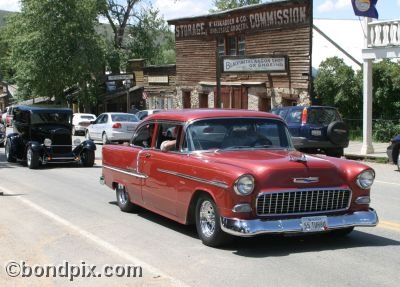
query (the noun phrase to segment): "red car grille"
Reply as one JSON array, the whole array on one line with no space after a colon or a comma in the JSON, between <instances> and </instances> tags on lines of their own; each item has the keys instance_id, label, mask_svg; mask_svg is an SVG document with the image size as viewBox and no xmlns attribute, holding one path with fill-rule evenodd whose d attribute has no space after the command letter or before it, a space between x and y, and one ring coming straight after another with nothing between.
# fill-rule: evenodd
<instances>
[{"instance_id":1,"label":"red car grille","mask_svg":"<svg viewBox=\"0 0 400 287\"><path fill-rule=\"evenodd\" d=\"M327 212L334 212L348 209L350 204L351 194L351 189L343 189L329 188L327 189L307 189L262 193L257 198L256 205L257 215L284 215L305 214Z\"/></svg>"}]
</instances>

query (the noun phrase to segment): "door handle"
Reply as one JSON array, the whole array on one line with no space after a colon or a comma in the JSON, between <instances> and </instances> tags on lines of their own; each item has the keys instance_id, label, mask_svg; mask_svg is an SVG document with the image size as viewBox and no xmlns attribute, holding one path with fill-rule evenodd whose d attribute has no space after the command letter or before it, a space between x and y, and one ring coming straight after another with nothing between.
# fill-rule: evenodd
<instances>
[{"instance_id":1,"label":"door handle","mask_svg":"<svg viewBox=\"0 0 400 287\"><path fill-rule=\"evenodd\" d=\"M150 158L151 156L151 154L150 153L146 153L145 156L145 158Z\"/></svg>"}]
</instances>

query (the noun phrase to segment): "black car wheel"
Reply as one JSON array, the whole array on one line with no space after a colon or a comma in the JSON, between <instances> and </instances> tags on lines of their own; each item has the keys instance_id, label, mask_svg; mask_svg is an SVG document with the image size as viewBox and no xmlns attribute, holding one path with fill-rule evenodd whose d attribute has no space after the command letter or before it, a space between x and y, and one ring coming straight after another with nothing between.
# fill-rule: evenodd
<instances>
[{"instance_id":1,"label":"black car wheel","mask_svg":"<svg viewBox=\"0 0 400 287\"><path fill-rule=\"evenodd\" d=\"M399 150L397 158L397 165L399 172L400 170L400 150Z\"/></svg>"},{"instance_id":2,"label":"black car wheel","mask_svg":"<svg viewBox=\"0 0 400 287\"><path fill-rule=\"evenodd\" d=\"M103 132L102 137L102 141L103 145L108 144L111 142L109 141L106 133L107 132Z\"/></svg>"},{"instance_id":3,"label":"black car wheel","mask_svg":"<svg viewBox=\"0 0 400 287\"><path fill-rule=\"evenodd\" d=\"M326 155L333 157L337 157L339 158L344 155L344 149L342 148L335 148L331 149L327 149L326 151Z\"/></svg>"},{"instance_id":4,"label":"black car wheel","mask_svg":"<svg viewBox=\"0 0 400 287\"><path fill-rule=\"evenodd\" d=\"M329 138L332 143L340 147L343 147L348 145L349 137L349 130L347 126L344 122L339 121L335 121L335 122L330 123L327 129L327 133Z\"/></svg>"},{"instance_id":5,"label":"black car wheel","mask_svg":"<svg viewBox=\"0 0 400 287\"><path fill-rule=\"evenodd\" d=\"M95 157L95 152L92 150L84 150L81 155L81 162L82 166L87 167L92 167L94 165Z\"/></svg>"},{"instance_id":6,"label":"black car wheel","mask_svg":"<svg viewBox=\"0 0 400 287\"><path fill-rule=\"evenodd\" d=\"M132 212L137 211L138 207L130 201L129 195L125 188L122 184L118 184L115 189L116 193L117 201L117 203L121 211L126 212Z\"/></svg>"},{"instance_id":7,"label":"black car wheel","mask_svg":"<svg viewBox=\"0 0 400 287\"><path fill-rule=\"evenodd\" d=\"M33 151L31 147L28 147L26 155L27 164L28 168L33 169L37 169L39 166L40 161L39 160L39 156L37 152Z\"/></svg>"},{"instance_id":8,"label":"black car wheel","mask_svg":"<svg viewBox=\"0 0 400 287\"><path fill-rule=\"evenodd\" d=\"M197 231L199 236L203 243L208 246L215 247L219 246L228 242L231 238L229 235L222 231L220 224L220 217L218 209L215 203L212 198L208 195L202 194L197 201L195 214L196 224Z\"/></svg>"},{"instance_id":9,"label":"black car wheel","mask_svg":"<svg viewBox=\"0 0 400 287\"><path fill-rule=\"evenodd\" d=\"M86 140L91 140L90 134L88 130L86 130L85 136Z\"/></svg>"},{"instance_id":10,"label":"black car wheel","mask_svg":"<svg viewBox=\"0 0 400 287\"><path fill-rule=\"evenodd\" d=\"M8 162L15 162L16 160L16 158L14 154L13 155L11 140L9 139L7 139L5 146L5 155Z\"/></svg>"}]
</instances>

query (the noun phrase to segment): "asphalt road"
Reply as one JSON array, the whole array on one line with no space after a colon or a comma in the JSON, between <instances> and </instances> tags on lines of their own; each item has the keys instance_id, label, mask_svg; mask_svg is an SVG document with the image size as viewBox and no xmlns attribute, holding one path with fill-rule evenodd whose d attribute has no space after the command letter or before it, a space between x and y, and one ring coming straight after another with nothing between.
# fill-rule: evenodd
<instances>
[{"instance_id":1,"label":"asphalt road","mask_svg":"<svg viewBox=\"0 0 400 287\"><path fill-rule=\"evenodd\" d=\"M372 191L372 205L378 212L380 223L376 228L358 228L346 238L335 238L323 236L301 237L264 236L255 238L238 238L231 244L222 249L205 247L198 238L194 227L184 226L144 210L134 214L122 213L116 205L114 192L98 183L101 172L100 145L94 168L84 168L73 166L50 166L37 170L31 170L19 163L11 164L5 161L4 148L0 148L0 192L5 192L0 198L0 286L244 286L397 286L400 279L400 174L393 165L369 163L376 170L377 178ZM100 272L105 264L133 265L142 267L142 278L106 277ZM62 276L46 278L40 274L43 266L65 266L66 263L80 267L86 278ZM9 277L4 269L10 260L37 270L34 277ZM94 278L82 269L92 265L101 277ZM11 271L15 273L18 267L14 266Z\"/></svg>"}]
</instances>

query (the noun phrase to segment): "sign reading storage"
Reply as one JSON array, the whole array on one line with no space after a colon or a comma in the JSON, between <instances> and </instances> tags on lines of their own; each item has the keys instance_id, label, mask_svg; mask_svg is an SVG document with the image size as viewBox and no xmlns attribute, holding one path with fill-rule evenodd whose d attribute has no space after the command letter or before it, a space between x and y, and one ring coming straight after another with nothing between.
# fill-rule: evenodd
<instances>
[{"instance_id":1,"label":"sign reading storage","mask_svg":"<svg viewBox=\"0 0 400 287\"><path fill-rule=\"evenodd\" d=\"M257 55L259 56L239 57L222 57L222 72L225 73L251 72L257 72L270 73L277 72L281 73L283 72L287 72L287 58L284 56L271 56Z\"/></svg>"}]
</instances>

